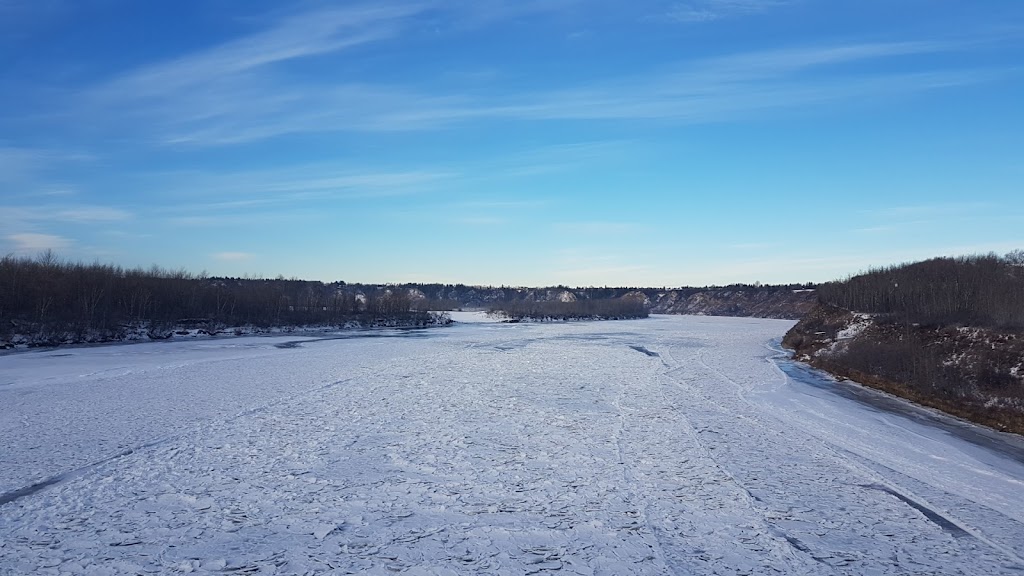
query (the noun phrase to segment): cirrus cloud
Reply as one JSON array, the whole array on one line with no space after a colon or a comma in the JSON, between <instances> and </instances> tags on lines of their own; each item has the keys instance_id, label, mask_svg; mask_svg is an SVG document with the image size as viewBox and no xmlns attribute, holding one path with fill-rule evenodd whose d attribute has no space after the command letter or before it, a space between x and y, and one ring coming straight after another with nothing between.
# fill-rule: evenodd
<instances>
[{"instance_id":1,"label":"cirrus cloud","mask_svg":"<svg viewBox=\"0 0 1024 576\"><path fill-rule=\"evenodd\" d=\"M791 4L791 0L697 0L688 2L681 2L672 6L667 13L668 18L675 21L688 23L697 22L708 22L731 17L749 15L764 12L770 9Z\"/></svg>"},{"instance_id":2,"label":"cirrus cloud","mask_svg":"<svg viewBox=\"0 0 1024 576\"><path fill-rule=\"evenodd\" d=\"M55 250L69 247L73 243L69 239L56 235L37 233L19 233L7 235L6 239L14 245L14 252L22 254L50 250Z\"/></svg>"},{"instance_id":3,"label":"cirrus cloud","mask_svg":"<svg viewBox=\"0 0 1024 576\"><path fill-rule=\"evenodd\" d=\"M233 251L224 251L222 252L218 252L211 255L213 259L220 261L230 262L247 261L255 258L255 254L245 252Z\"/></svg>"}]
</instances>

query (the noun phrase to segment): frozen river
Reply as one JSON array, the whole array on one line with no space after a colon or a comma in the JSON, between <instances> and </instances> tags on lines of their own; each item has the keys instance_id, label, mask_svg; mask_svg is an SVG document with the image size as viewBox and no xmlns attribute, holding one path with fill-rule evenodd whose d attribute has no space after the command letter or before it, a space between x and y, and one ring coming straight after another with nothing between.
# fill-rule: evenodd
<instances>
[{"instance_id":1,"label":"frozen river","mask_svg":"<svg viewBox=\"0 0 1024 576\"><path fill-rule=\"evenodd\" d=\"M1024 571L1024 443L846 384L836 383L785 361L774 346L791 321L663 316L638 321L505 325L469 322L449 328L334 339L256 337L50 350L0 356L0 574L278 573L453 574L1018 574Z\"/></svg>"}]
</instances>

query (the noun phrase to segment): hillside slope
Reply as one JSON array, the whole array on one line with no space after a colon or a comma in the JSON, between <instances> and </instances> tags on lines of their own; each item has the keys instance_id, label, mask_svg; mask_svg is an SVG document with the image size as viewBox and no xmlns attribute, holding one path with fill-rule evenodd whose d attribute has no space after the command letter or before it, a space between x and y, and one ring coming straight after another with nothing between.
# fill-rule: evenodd
<instances>
[{"instance_id":1,"label":"hillside slope","mask_svg":"<svg viewBox=\"0 0 1024 576\"><path fill-rule=\"evenodd\" d=\"M1018 326L1018 300L1024 293L1024 274L1020 268L1005 260L986 257L969 259L938 259L863 275L820 288L821 302L786 334L782 345L794 351L794 358L829 372L998 429L1024 434L1024 330ZM862 302L861 310L855 311L835 303Z\"/></svg>"},{"instance_id":2,"label":"hillside slope","mask_svg":"<svg viewBox=\"0 0 1024 576\"><path fill-rule=\"evenodd\" d=\"M803 289L751 290L741 290L725 288L702 290L690 293L686 291L672 291L658 295L651 308L652 313L751 317L785 319L799 319L808 313L815 305L817 298L814 290Z\"/></svg>"}]
</instances>

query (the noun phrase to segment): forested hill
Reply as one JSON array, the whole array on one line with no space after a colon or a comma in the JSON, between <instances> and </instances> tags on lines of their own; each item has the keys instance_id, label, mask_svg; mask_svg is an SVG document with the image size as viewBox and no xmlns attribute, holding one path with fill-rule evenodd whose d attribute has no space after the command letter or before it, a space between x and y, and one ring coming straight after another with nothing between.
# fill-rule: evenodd
<instances>
[{"instance_id":1,"label":"forested hill","mask_svg":"<svg viewBox=\"0 0 1024 576\"><path fill-rule=\"evenodd\" d=\"M0 259L0 348L22 345L32 346L139 339L167 338L192 332L217 333L231 326L240 331L278 327L343 326L424 326L446 322L443 316L431 313L432 303L415 299L408 292L383 287L371 290L348 289L343 285L301 280L214 278L160 269L125 269L112 265L67 263L45 254L37 259L7 257Z\"/></svg>"},{"instance_id":2,"label":"forested hill","mask_svg":"<svg viewBox=\"0 0 1024 576\"><path fill-rule=\"evenodd\" d=\"M818 295L821 302L847 309L884 316L889 321L937 326L957 325L1018 330L1024 328L1024 251L1017 251L1002 257L991 255L960 258L937 258L925 261L880 269L839 282L827 283L819 287Z\"/></svg>"},{"instance_id":3,"label":"forested hill","mask_svg":"<svg viewBox=\"0 0 1024 576\"><path fill-rule=\"evenodd\" d=\"M935 259L876 270L841 281L824 284L818 288L819 305L787 334L783 344L793 349L797 358L829 371L998 428L1024 433L1024 252L1016 251L1001 257L994 255Z\"/></svg>"}]
</instances>

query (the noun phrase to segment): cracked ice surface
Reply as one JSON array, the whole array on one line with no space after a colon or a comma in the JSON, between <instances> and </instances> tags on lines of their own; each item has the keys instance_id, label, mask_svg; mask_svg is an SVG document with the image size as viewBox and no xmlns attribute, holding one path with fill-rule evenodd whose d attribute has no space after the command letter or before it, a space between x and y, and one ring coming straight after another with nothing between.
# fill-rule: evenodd
<instances>
[{"instance_id":1,"label":"cracked ice surface","mask_svg":"<svg viewBox=\"0 0 1024 576\"><path fill-rule=\"evenodd\" d=\"M33 352L0 356L0 574L224 573L513 574L995 574L1019 572L1024 554L1024 447L1010 438L1001 452L977 445L919 418L884 411L785 376L768 345L793 323L784 321L689 317L656 317L640 321L519 325L469 324L424 332L390 332L387 338L340 339L246 338Z\"/></svg>"}]
</instances>

